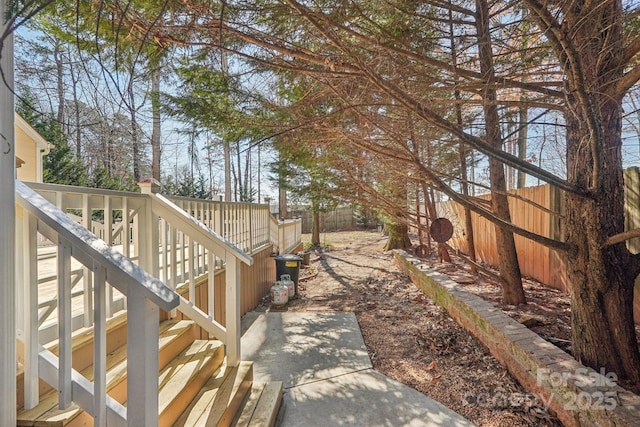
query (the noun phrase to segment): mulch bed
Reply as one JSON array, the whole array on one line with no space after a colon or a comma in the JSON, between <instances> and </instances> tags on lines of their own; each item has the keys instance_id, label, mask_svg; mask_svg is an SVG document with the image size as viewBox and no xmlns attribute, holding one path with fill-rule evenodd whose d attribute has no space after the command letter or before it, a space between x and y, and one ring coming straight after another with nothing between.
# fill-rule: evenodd
<instances>
[{"instance_id":1,"label":"mulch bed","mask_svg":"<svg viewBox=\"0 0 640 427\"><path fill-rule=\"evenodd\" d=\"M299 287L300 298L290 302L285 309L291 311L352 311L356 314L374 369L429 396L481 426L561 426L560 422L547 411L541 401L522 387L487 349L451 318L445 310L435 304L394 266L392 254L380 251L385 238L375 233L351 234L331 233L325 239L333 244L330 253L316 252L309 267L302 269ZM525 287L530 303L519 307L503 307L508 314L531 325L532 330L567 343L570 334L567 296L527 280ZM455 259L453 264L441 264L435 259L425 261L433 263L433 268L461 282L465 288L499 305L500 288L487 279L472 276L461 261ZM269 310L269 301L265 300L262 309Z\"/></svg>"}]
</instances>

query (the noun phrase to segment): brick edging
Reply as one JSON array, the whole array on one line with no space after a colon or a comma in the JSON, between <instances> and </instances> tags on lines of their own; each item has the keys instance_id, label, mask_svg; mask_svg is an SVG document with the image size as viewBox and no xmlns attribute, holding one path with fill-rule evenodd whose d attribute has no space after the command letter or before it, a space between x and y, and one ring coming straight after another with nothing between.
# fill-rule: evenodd
<instances>
[{"instance_id":1,"label":"brick edging","mask_svg":"<svg viewBox=\"0 0 640 427\"><path fill-rule=\"evenodd\" d=\"M608 377L582 365L571 356L545 340L480 297L466 291L447 276L427 267L422 260L399 250L394 250L395 264L411 278L412 282L440 306L447 310L452 317L487 347L490 351L526 389L545 403L550 403L549 407L566 426L640 426L640 397L616 384Z\"/></svg>"}]
</instances>

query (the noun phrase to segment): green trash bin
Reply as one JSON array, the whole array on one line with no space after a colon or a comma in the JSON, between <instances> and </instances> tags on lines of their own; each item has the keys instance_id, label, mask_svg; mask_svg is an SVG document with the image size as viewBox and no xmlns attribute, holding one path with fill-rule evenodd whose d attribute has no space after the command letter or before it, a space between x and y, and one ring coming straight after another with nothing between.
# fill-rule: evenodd
<instances>
[{"instance_id":1,"label":"green trash bin","mask_svg":"<svg viewBox=\"0 0 640 427\"><path fill-rule=\"evenodd\" d=\"M294 283L295 295L299 294L298 293L298 281L299 277L300 265L302 258L296 255L292 254L287 254L283 255L275 256L276 268L276 281L280 280L281 276L284 274L290 274L291 279Z\"/></svg>"}]
</instances>

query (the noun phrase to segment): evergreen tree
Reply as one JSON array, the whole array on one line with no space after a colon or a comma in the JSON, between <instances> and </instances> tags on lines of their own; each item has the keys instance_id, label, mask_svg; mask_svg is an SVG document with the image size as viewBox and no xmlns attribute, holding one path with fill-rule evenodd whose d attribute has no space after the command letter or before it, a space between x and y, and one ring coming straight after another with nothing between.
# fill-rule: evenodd
<instances>
[{"instance_id":1,"label":"evergreen tree","mask_svg":"<svg viewBox=\"0 0 640 427\"><path fill-rule=\"evenodd\" d=\"M47 141L51 144L49 153L44 157L43 168L43 182L50 183L83 186L87 185L87 178L84 166L81 160L74 158L72 151L68 143L67 139L53 113L47 114L42 114L35 111L31 106L34 99L28 90L27 90L23 97L19 99L17 106L17 112Z\"/></svg>"}]
</instances>

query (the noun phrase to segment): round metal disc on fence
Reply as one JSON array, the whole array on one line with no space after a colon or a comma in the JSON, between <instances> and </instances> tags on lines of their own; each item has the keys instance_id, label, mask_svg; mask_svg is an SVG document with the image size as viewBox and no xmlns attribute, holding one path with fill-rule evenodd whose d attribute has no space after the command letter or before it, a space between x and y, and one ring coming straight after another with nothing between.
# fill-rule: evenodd
<instances>
[{"instance_id":1,"label":"round metal disc on fence","mask_svg":"<svg viewBox=\"0 0 640 427\"><path fill-rule=\"evenodd\" d=\"M432 222L429 229L431 237L437 242L442 243L448 241L452 237L453 233L453 228L452 224L448 219L444 218L438 218Z\"/></svg>"}]
</instances>

